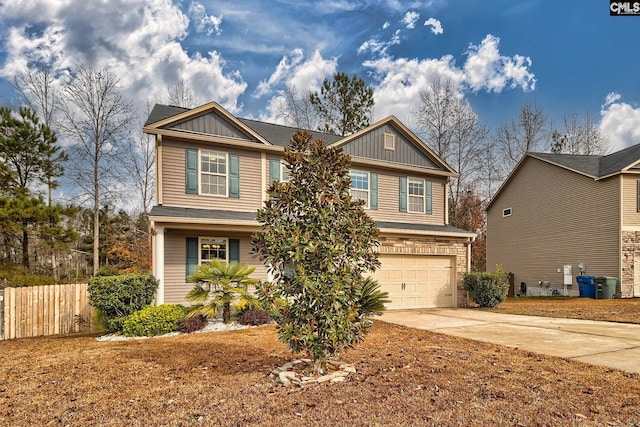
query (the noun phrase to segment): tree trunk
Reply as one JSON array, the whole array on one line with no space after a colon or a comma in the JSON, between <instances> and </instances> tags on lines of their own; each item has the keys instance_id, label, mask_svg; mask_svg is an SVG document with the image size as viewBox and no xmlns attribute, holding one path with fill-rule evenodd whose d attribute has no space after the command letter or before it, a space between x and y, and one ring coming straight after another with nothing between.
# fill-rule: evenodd
<instances>
[{"instance_id":1,"label":"tree trunk","mask_svg":"<svg viewBox=\"0 0 640 427\"><path fill-rule=\"evenodd\" d=\"M22 247L22 263L24 267L28 269L30 267L29 258L29 249L28 232L27 228L28 224L27 221L23 221L22 226L23 226Z\"/></svg>"},{"instance_id":2,"label":"tree trunk","mask_svg":"<svg viewBox=\"0 0 640 427\"><path fill-rule=\"evenodd\" d=\"M231 303L227 302L223 304L223 322L226 324L230 322L231 316L230 304Z\"/></svg>"}]
</instances>

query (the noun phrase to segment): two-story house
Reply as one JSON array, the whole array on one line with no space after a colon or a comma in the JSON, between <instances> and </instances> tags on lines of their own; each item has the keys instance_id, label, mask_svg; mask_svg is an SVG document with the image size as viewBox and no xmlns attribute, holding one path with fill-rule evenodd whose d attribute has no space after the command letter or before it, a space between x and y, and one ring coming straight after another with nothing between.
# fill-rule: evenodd
<instances>
[{"instance_id":1,"label":"two-story house","mask_svg":"<svg viewBox=\"0 0 640 427\"><path fill-rule=\"evenodd\" d=\"M150 212L153 241L153 272L160 283L156 303L183 303L192 285L187 279L197 265L214 258L245 263L256 268L253 277L267 280L266 267L251 255L251 235L261 229L255 215L267 197L266 191L273 180L286 180L288 171L282 159L284 148L297 129L236 117L214 102L191 109L156 104L143 129L156 137L157 203ZM380 258L382 267L373 274L392 301L390 308L454 307L466 304L461 277L469 269L471 245L476 234L447 225L447 182L457 173L436 155L415 135L394 117L388 117L354 134L344 137L314 132L314 136L329 145L340 147L352 157L352 195L364 199L366 211L376 222L380 230Z\"/></svg>"},{"instance_id":2,"label":"two-story house","mask_svg":"<svg viewBox=\"0 0 640 427\"><path fill-rule=\"evenodd\" d=\"M554 288L563 293L565 280L572 284L567 286L567 295L577 295L579 290L574 276L581 274L619 278L616 294L617 298L640 297L640 144L605 156L540 153L527 153L500 188L487 207L487 262L488 270L500 263L507 272L513 272L517 291L524 282L528 295L547 294Z\"/></svg>"}]
</instances>

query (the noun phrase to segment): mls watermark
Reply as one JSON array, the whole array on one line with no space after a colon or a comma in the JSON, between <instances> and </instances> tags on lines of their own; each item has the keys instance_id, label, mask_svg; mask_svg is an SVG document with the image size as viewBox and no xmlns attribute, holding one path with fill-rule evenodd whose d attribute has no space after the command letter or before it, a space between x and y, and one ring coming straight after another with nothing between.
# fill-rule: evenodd
<instances>
[{"instance_id":1,"label":"mls watermark","mask_svg":"<svg viewBox=\"0 0 640 427\"><path fill-rule=\"evenodd\" d=\"M618 1L610 0L610 16L632 16L636 15L640 16L640 1Z\"/></svg>"}]
</instances>

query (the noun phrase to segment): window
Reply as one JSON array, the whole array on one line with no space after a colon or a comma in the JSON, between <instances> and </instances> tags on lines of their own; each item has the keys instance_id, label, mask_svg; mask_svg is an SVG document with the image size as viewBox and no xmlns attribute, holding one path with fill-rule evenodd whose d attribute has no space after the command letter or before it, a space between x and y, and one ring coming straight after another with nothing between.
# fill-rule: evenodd
<instances>
[{"instance_id":1,"label":"window","mask_svg":"<svg viewBox=\"0 0 640 427\"><path fill-rule=\"evenodd\" d=\"M290 172L292 172L290 170L284 162L282 162L280 167L281 169L280 174L280 178L281 182L286 182L290 181L291 176Z\"/></svg>"},{"instance_id":2,"label":"window","mask_svg":"<svg viewBox=\"0 0 640 427\"><path fill-rule=\"evenodd\" d=\"M222 153L207 151L200 151L200 193L210 195L227 196L227 158L226 154Z\"/></svg>"},{"instance_id":3,"label":"window","mask_svg":"<svg viewBox=\"0 0 640 427\"><path fill-rule=\"evenodd\" d=\"M351 187L350 191L352 198L360 200L364 200L365 204L364 207L368 209L369 207L369 173L360 171L351 171Z\"/></svg>"},{"instance_id":4,"label":"window","mask_svg":"<svg viewBox=\"0 0 640 427\"><path fill-rule=\"evenodd\" d=\"M395 150L395 136L394 134L384 133L384 149L387 150L391 150L391 151Z\"/></svg>"},{"instance_id":5,"label":"window","mask_svg":"<svg viewBox=\"0 0 640 427\"><path fill-rule=\"evenodd\" d=\"M200 242L199 263L202 264L210 261L216 259L225 261L228 259L227 252L228 244L227 239L217 238L201 237Z\"/></svg>"},{"instance_id":6,"label":"window","mask_svg":"<svg viewBox=\"0 0 640 427\"><path fill-rule=\"evenodd\" d=\"M507 209L503 209L503 217L507 217L512 215L512 208L505 208Z\"/></svg>"},{"instance_id":7,"label":"window","mask_svg":"<svg viewBox=\"0 0 640 427\"><path fill-rule=\"evenodd\" d=\"M412 178L408 178L408 212L415 213L425 213L425 187L424 180Z\"/></svg>"}]
</instances>

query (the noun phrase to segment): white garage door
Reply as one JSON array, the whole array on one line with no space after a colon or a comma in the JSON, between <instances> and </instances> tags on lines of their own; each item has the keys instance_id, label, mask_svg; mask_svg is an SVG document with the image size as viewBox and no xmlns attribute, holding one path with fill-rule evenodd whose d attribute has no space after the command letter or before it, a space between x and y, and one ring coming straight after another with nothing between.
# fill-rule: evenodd
<instances>
[{"instance_id":1,"label":"white garage door","mask_svg":"<svg viewBox=\"0 0 640 427\"><path fill-rule=\"evenodd\" d=\"M446 256L396 255L380 255L381 268L373 274L379 283L382 290L388 292L391 303L387 304L387 308L396 309L454 307L454 282L455 276L454 272L455 258Z\"/></svg>"}]
</instances>

